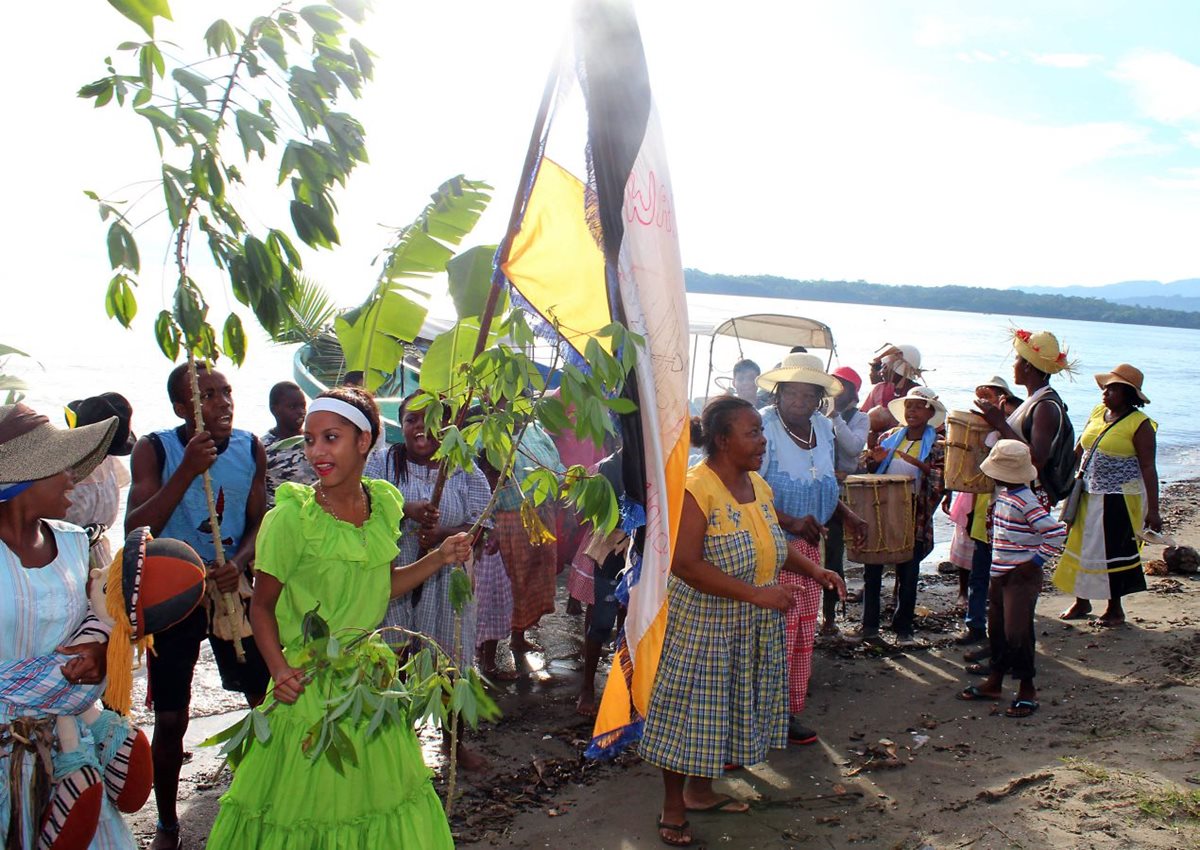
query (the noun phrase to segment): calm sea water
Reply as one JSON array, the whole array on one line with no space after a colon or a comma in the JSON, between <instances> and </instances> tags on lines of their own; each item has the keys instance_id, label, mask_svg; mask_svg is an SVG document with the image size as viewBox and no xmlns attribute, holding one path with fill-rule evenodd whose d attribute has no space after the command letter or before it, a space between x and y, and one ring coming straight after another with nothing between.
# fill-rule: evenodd
<instances>
[{"instance_id":1,"label":"calm sea water","mask_svg":"<svg viewBox=\"0 0 1200 850\"><path fill-rule=\"evenodd\" d=\"M1159 423L1159 470L1165 480L1200 475L1200 420L1193 414L1191 394L1200 383L1200 331L1084 322L731 296L693 295L688 298L693 321L712 321L755 312L809 316L830 325L837 343L834 365L850 365L865 376L868 362L883 343L911 343L920 349L928 383L951 409L968 409L975 385L997 373L1011 380L1012 351L1007 336L1011 326L1053 330L1079 362L1079 372L1074 381L1059 376L1052 382L1067 402L1078 432L1101 395L1091 375L1127 361L1146 373L1145 391L1153 401L1145 410ZM165 378L171 366L156 349L148 328L126 331L92 313L72 326L8 328L0 340L27 350L39 363L10 360L10 367L30 382L29 403L55 417L67 401L109 390L121 391L133 403L135 431L142 432L178 424L166 399ZM277 381L291 379L294 347L279 347L255 338L245 368L226 368L236 393L235 425L261 434L274 423L266 406L268 390ZM746 342L743 353L766 369L781 360L786 348ZM721 340L716 349L713 375L728 375L740 354L733 340ZM701 373L693 393L703 394ZM707 359L700 355L701 372Z\"/></svg>"}]
</instances>

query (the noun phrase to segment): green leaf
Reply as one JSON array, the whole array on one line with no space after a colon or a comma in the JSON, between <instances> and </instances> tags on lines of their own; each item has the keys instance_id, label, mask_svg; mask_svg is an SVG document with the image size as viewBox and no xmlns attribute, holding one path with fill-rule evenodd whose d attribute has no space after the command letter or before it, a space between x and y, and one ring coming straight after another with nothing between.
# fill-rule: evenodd
<instances>
[{"instance_id":1,"label":"green leaf","mask_svg":"<svg viewBox=\"0 0 1200 850\"><path fill-rule=\"evenodd\" d=\"M154 42L147 42L139 49L139 71L142 85L148 89L152 89L155 72L161 78L165 73L165 62L160 50Z\"/></svg>"},{"instance_id":2,"label":"green leaf","mask_svg":"<svg viewBox=\"0 0 1200 850\"><path fill-rule=\"evenodd\" d=\"M492 285L496 246L492 245L474 246L459 254L447 262L446 267L450 294L454 302L457 315L461 317L482 316ZM498 299L494 315L500 316L507 312L508 293L502 290Z\"/></svg>"},{"instance_id":3,"label":"green leaf","mask_svg":"<svg viewBox=\"0 0 1200 850\"><path fill-rule=\"evenodd\" d=\"M473 597L471 578L462 567L457 567L451 570L448 597L452 608L456 615L461 615L465 607Z\"/></svg>"},{"instance_id":4,"label":"green leaf","mask_svg":"<svg viewBox=\"0 0 1200 850\"><path fill-rule=\"evenodd\" d=\"M166 0L107 0L120 13L140 26L152 38L154 34L154 17L160 17L168 20L172 20L170 9Z\"/></svg>"},{"instance_id":5,"label":"green leaf","mask_svg":"<svg viewBox=\"0 0 1200 850\"><path fill-rule=\"evenodd\" d=\"M302 637L305 643L321 638L329 638L330 632L328 624L319 614L319 604L302 617Z\"/></svg>"},{"instance_id":6,"label":"green leaf","mask_svg":"<svg viewBox=\"0 0 1200 850\"><path fill-rule=\"evenodd\" d=\"M453 328L435 337L422 362L419 386L430 394L454 396L465 389L467 379L464 371L474 359L480 329L478 319L466 319L458 321ZM485 343L485 348L494 337L494 331L489 333L489 343Z\"/></svg>"},{"instance_id":7,"label":"green leaf","mask_svg":"<svg viewBox=\"0 0 1200 850\"><path fill-rule=\"evenodd\" d=\"M201 106L205 106L207 102L207 87L209 80L185 68L177 68L172 72L172 76L179 85L186 89Z\"/></svg>"},{"instance_id":8,"label":"green leaf","mask_svg":"<svg viewBox=\"0 0 1200 850\"><path fill-rule=\"evenodd\" d=\"M162 310L155 321L155 336L160 349L170 361L175 362L178 358L180 346L180 333L169 310Z\"/></svg>"},{"instance_id":9,"label":"green leaf","mask_svg":"<svg viewBox=\"0 0 1200 850\"><path fill-rule=\"evenodd\" d=\"M386 377L395 372L405 353L404 343L413 341L420 332L429 308L405 294L400 288L388 286L381 293L377 290L366 303L337 317L334 323L335 331L343 349L348 371L364 371L365 386L372 391L379 389Z\"/></svg>"},{"instance_id":10,"label":"green leaf","mask_svg":"<svg viewBox=\"0 0 1200 850\"><path fill-rule=\"evenodd\" d=\"M366 14L370 7L368 0L332 0L333 6L345 15L357 23L361 23L365 20Z\"/></svg>"},{"instance_id":11,"label":"green leaf","mask_svg":"<svg viewBox=\"0 0 1200 850\"><path fill-rule=\"evenodd\" d=\"M129 328L137 310L136 299L130 286L131 278L120 272L111 279L106 295L105 304L107 315L111 318L115 318L124 328Z\"/></svg>"},{"instance_id":12,"label":"green leaf","mask_svg":"<svg viewBox=\"0 0 1200 850\"><path fill-rule=\"evenodd\" d=\"M180 116L187 125L206 139L210 138L216 127L214 119L203 111L191 108L182 108L178 110Z\"/></svg>"},{"instance_id":13,"label":"green leaf","mask_svg":"<svg viewBox=\"0 0 1200 850\"><path fill-rule=\"evenodd\" d=\"M314 31L326 35L340 35L344 30L341 23L341 16L333 9L327 6L319 6L313 5L300 10L299 14Z\"/></svg>"},{"instance_id":14,"label":"green leaf","mask_svg":"<svg viewBox=\"0 0 1200 850\"><path fill-rule=\"evenodd\" d=\"M630 399L623 397L616 397L609 399L605 399L603 403L610 409L616 413L622 415L631 414L637 411L637 405Z\"/></svg>"},{"instance_id":15,"label":"green leaf","mask_svg":"<svg viewBox=\"0 0 1200 850\"><path fill-rule=\"evenodd\" d=\"M274 143L275 137L275 128L273 122L256 113L245 110L237 110L235 120L235 124L238 135L242 143L244 154L248 161L251 152L257 153L261 159L265 157L266 150L263 136Z\"/></svg>"},{"instance_id":16,"label":"green leaf","mask_svg":"<svg viewBox=\"0 0 1200 850\"><path fill-rule=\"evenodd\" d=\"M140 270L140 262L137 244L131 232L119 220L113 222L109 229L107 241L110 264L113 269L126 268L136 273Z\"/></svg>"},{"instance_id":17,"label":"green leaf","mask_svg":"<svg viewBox=\"0 0 1200 850\"><path fill-rule=\"evenodd\" d=\"M222 334L222 349L235 365L240 366L244 363L246 352L246 338L240 318L234 313L230 313L224 324Z\"/></svg>"},{"instance_id":18,"label":"green leaf","mask_svg":"<svg viewBox=\"0 0 1200 850\"><path fill-rule=\"evenodd\" d=\"M222 19L218 19L211 24L205 34L205 40L209 54L218 55L225 53L232 53L236 51L237 44L235 30L228 22Z\"/></svg>"},{"instance_id":19,"label":"green leaf","mask_svg":"<svg viewBox=\"0 0 1200 850\"><path fill-rule=\"evenodd\" d=\"M189 343L199 342L207 312L207 306L203 302L198 291L194 286L185 283L177 286L175 291L173 316Z\"/></svg>"},{"instance_id":20,"label":"green leaf","mask_svg":"<svg viewBox=\"0 0 1200 850\"><path fill-rule=\"evenodd\" d=\"M264 52L282 70L287 70L287 63L286 50L282 36L277 25L269 19L257 19L263 22L259 35L258 44Z\"/></svg>"},{"instance_id":21,"label":"green leaf","mask_svg":"<svg viewBox=\"0 0 1200 850\"><path fill-rule=\"evenodd\" d=\"M249 713L255 738L261 743L265 743L271 738L271 732L269 722L263 712L256 708L252 708Z\"/></svg>"},{"instance_id":22,"label":"green leaf","mask_svg":"<svg viewBox=\"0 0 1200 850\"><path fill-rule=\"evenodd\" d=\"M353 38L349 40L349 46L353 54L360 73L364 79L369 80L373 78L373 71L374 65L373 60L374 54L357 40Z\"/></svg>"}]
</instances>

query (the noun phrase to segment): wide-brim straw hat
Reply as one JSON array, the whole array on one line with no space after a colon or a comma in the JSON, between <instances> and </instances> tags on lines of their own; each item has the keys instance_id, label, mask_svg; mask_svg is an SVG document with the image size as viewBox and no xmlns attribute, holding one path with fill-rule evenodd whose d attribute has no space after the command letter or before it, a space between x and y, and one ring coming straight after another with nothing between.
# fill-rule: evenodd
<instances>
[{"instance_id":1,"label":"wide-brim straw hat","mask_svg":"<svg viewBox=\"0 0 1200 850\"><path fill-rule=\"evenodd\" d=\"M880 356L881 366L885 371L914 381L922 375L920 351L914 346L907 344L892 345L886 344Z\"/></svg>"},{"instance_id":2,"label":"wide-brim straw hat","mask_svg":"<svg viewBox=\"0 0 1200 850\"><path fill-rule=\"evenodd\" d=\"M1028 446L1019 440L1001 439L996 442L989 454L980 464L981 472L999 482L1027 484L1034 481L1039 475L1032 461L1031 454Z\"/></svg>"},{"instance_id":3,"label":"wide-brim straw hat","mask_svg":"<svg viewBox=\"0 0 1200 850\"><path fill-rule=\"evenodd\" d=\"M905 412L906 402L910 400L917 400L921 401L934 409L934 413L929 422L931 426L935 428L939 427L945 422L947 410L934 391L927 387L918 386L910 389L905 396L894 399L888 403L887 408L894 418L902 425L905 421Z\"/></svg>"},{"instance_id":4,"label":"wide-brim straw hat","mask_svg":"<svg viewBox=\"0 0 1200 850\"><path fill-rule=\"evenodd\" d=\"M798 383L814 385L823 388L826 394L835 395L841 393L842 389L841 381L824 371L820 358L806 353L790 353L784 357L780 366L766 372L759 376L756 382L758 387L768 392L773 392L779 383Z\"/></svg>"},{"instance_id":5,"label":"wide-brim straw hat","mask_svg":"<svg viewBox=\"0 0 1200 850\"><path fill-rule=\"evenodd\" d=\"M105 456L118 426L116 417L95 424L68 430L55 428L47 418L25 404L0 405L0 488L50 477L70 468L76 481L86 478Z\"/></svg>"},{"instance_id":6,"label":"wide-brim straw hat","mask_svg":"<svg viewBox=\"0 0 1200 850\"><path fill-rule=\"evenodd\" d=\"M1054 334L1046 330L1032 332L1024 329L1012 329L1012 345L1017 354L1040 371L1047 374L1057 374L1061 372L1072 374L1076 371L1076 363L1070 360L1068 350L1062 347Z\"/></svg>"},{"instance_id":7,"label":"wide-brim straw hat","mask_svg":"<svg viewBox=\"0 0 1200 850\"><path fill-rule=\"evenodd\" d=\"M1095 374L1096 382L1101 389L1112 383L1118 383L1128 385L1134 389L1139 399L1145 403L1150 403L1150 399L1145 395L1142 389L1144 378L1143 372L1132 365L1123 363L1116 366L1111 372Z\"/></svg>"},{"instance_id":8,"label":"wide-brim straw hat","mask_svg":"<svg viewBox=\"0 0 1200 850\"><path fill-rule=\"evenodd\" d=\"M977 385L977 388L982 387L987 387L999 390L1004 394L1010 397L1013 396L1013 392L1007 381L1002 377L997 375L992 377L986 381Z\"/></svg>"}]
</instances>

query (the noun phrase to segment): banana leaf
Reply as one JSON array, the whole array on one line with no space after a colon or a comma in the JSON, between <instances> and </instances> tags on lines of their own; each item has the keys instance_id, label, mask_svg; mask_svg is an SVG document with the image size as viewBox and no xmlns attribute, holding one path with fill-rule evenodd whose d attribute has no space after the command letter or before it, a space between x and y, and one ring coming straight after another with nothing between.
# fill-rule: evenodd
<instances>
[{"instance_id":1,"label":"banana leaf","mask_svg":"<svg viewBox=\"0 0 1200 850\"><path fill-rule=\"evenodd\" d=\"M490 200L491 187L483 182L469 180L460 175L443 183L431 197L431 202L416 220L397 232L394 242L387 250L377 285L364 303L335 320L335 331L344 351L348 370L363 372L364 385L373 392L395 371L404 354L404 344L414 341L428 313L429 291L406 281L423 280L444 272L458 245L473 228Z\"/></svg>"}]
</instances>

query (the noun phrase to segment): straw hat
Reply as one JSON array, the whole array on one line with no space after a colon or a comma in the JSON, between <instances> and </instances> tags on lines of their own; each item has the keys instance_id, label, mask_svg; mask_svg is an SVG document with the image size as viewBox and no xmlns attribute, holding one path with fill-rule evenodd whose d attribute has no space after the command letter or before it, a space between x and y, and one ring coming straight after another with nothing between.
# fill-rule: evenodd
<instances>
[{"instance_id":1,"label":"straw hat","mask_svg":"<svg viewBox=\"0 0 1200 850\"><path fill-rule=\"evenodd\" d=\"M118 423L115 417L95 424L69 430L61 430L51 425L49 419L22 403L0 406L0 488L49 477L70 468L77 482L88 476L106 455Z\"/></svg>"},{"instance_id":2,"label":"straw hat","mask_svg":"<svg viewBox=\"0 0 1200 850\"><path fill-rule=\"evenodd\" d=\"M1033 464L1029 448L1026 444L1018 440L1002 439L996 442L989 454L980 464L981 471L996 481L1011 484L1027 484L1035 480L1039 474Z\"/></svg>"},{"instance_id":3,"label":"straw hat","mask_svg":"<svg viewBox=\"0 0 1200 850\"><path fill-rule=\"evenodd\" d=\"M848 366L842 366L835 370L831 373L833 377L841 379L853 386L856 393L861 391L862 383L862 379L856 371Z\"/></svg>"},{"instance_id":4,"label":"straw hat","mask_svg":"<svg viewBox=\"0 0 1200 850\"><path fill-rule=\"evenodd\" d=\"M823 371L821 359L816 356L804 353L790 353L784 357L780 366L766 372L759 376L756 383L762 389L768 392L773 392L779 383L799 383L815 385L823 388L827 394L835 395L842 391L841 381Z\"/></svg>"},{"instance_id":5,"label":"straw hat","mask_svg":"<svg viewBox=\"0 0 1200 850\"><path fill-rule=\"evenodd\" d=\"M1012 397L1013 393L1007 381L1002 376L993 376L985 382L977 385L977 387L988 387L996 389L1000 391L1005 395Z\"/></svg>"},{"instance_id":6,"label":"straw hat","mask_svg":"<svg viewBox=\"0 0 1200 850\"><path fill-rule=\"evenodd\" d=\"M1141 401L1148 404L1151 400L1143 393L1142 388L1144 377L1143 372L1130 364L1119 364L1109 373L1097 373L1094 378L1101 389L1112 383L1124 384L1132 387Z\"/></svg>"},{"instance_id":7,"label":"straw hat","mask_svg":"<svg viewBox=\"0 0 1200 850\"><path fill-rule=\"evenodd\" d=\"M894 418L900 423L905 422L905 408L907 400L919 400L933 408L934 414L928 424L935 428L939 427L944 423L946 415L946 408L938 399L937 393L927 387L920 386L910 389L906 395L895 399L888 403L887 408Z\"/></svg>"},{"instance_id":8,"label":"straw hat","mask_svg":"<svg viewBox=\"0 0 1200 850\"><path fill-rule=\"evenodd\" d=\"M889 345L885 347L880 358L882 368L887 372L912 380L919 378L924 371L920 368L921 358L919 350L914 346L906 344L896 345Z\"/></svg>"},{"instance_id":9,"label":"straw hat","mask_svg":"<svg viewBox=\"0 0 1200 850\"><path fill-rule=\"evenodd\" d=\"M1040 371L1049 374L1057 374L1064 371L1071 375L1075 372L1076 362L1068 360L1068 351L1060 346L1059 342L1053 333L1046 331L1031 332L1023 329L1012 329L1012 345L1018 355Z\"/></svg>"}]
</instances>

